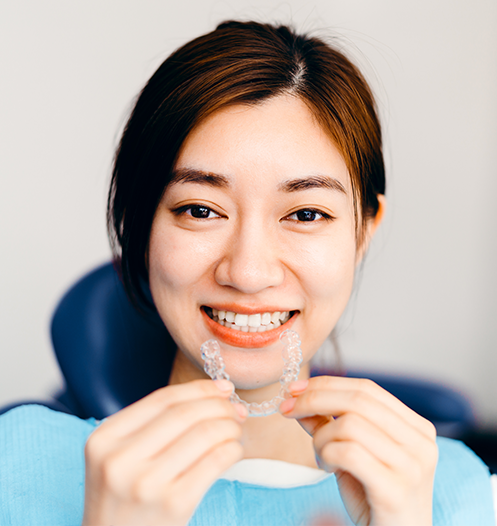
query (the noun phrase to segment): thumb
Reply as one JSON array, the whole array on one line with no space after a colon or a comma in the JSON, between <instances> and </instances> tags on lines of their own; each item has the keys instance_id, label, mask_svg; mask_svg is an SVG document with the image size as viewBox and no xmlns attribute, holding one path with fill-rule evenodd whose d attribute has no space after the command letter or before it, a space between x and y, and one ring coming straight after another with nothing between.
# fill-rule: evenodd
<instances>
[{"instance_id":1,"label":"thumb","mask_svg":"<svg viewBox=\"0 0 497 526\"><path fill-rule=\"evenodd\" d=\"M329 422L329 418L321 415L313 415L313 416L297 419L297 421L306 432L312 437L318 429L324 425Z\"/></svg>"}]
</instances>

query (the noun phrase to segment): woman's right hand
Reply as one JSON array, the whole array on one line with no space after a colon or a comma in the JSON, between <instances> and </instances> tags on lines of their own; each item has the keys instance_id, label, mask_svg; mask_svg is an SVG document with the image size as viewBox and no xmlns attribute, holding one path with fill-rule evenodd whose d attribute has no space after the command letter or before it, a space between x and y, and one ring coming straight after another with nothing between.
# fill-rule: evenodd
<instances>
[{"instance_id":1,"label":"woman's right hand","mask_svg":"<svg viewBox=\"0 0 497 526\"><path fill-rule=\"evenodd\" d=\"M83 526L118 526L142 524L167 526L187 524L196 507L213 482L229 467L243 457L241 424L248 414L244 406L231 404L228 400L234 386L228 381L197 380L192 382L162 388L111 416L90 435L85 448L86 470L85 498Z\"/></svg>"}]
</instances>

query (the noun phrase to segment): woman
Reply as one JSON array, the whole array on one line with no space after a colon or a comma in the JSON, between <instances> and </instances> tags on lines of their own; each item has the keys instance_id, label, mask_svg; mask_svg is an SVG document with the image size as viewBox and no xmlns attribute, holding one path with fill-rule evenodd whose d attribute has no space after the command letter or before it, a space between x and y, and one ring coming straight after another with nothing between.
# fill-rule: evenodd
<instances>
[{"instance_id":1,"label":"woman","mask_svg":"<svg viewBox=\"0 0 497 526\"><path fill-rule=\"evenodd\" d=\"M143 282L149 285L154 304L178 348L169 350L173 362L168 385L105 420L94 430L95 424L85 422L77 443L87 443L83 525L111 524L307 524L320 514L340 515L342 522L365 525L493 524L489 474L477 459L460 445L444 440L437 445L434 427L370 381L322 376L309 379L310 361L335 326L351 295L355 270L383 216L385 186L380 129L371 92L358 70L339 52L317 39L296 35L287 28L254 23L229 22L179 49L163 63L142 91L123 134L116 157L109 199L109 226L128 294L140 306L147 302ZM228 402L233 388L244 401L260 403L277 395L282 366L280 334L289 327L302 339L303 360L299 380L289 386L291 397L282 403L277 414L248 420L245 406ZM219 340L231 381L211 381L203 371L200 344L212 338Z\"/></svg>"}]
</instances>

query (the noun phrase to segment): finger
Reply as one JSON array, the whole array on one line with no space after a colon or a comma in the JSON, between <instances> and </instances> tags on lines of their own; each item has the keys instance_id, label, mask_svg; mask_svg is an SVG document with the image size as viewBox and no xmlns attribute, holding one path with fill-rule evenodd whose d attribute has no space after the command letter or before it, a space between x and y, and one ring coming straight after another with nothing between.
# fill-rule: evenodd
<instances>
[{"instance_id":1,"label":"finger","mask_svg":"<svg viewBox=\"0 0 497 526\"><path fill-rule=\"evenodd\" d=\"M375 518L374 522L380 524L413 524L413 516L415 524L431 524L430 516L433 481L433 473L427 474L416 480L412 481L412 473L399 473L388 468L359 443L355 442L338 441L327 443L321 453L321 462L327 471L336 473L338 485L341 492L352 488L357 492L363 491L370 510L374 512ZM354 507L350 508L345 501L346 508L354 514Z\"/></svg>"},{"instance_id":2,"label":"finger","mask_svg":"<svg viewBox=\"0 0 497 526\"><path fill-rule=\"evenodd\" d=\"M233 391L234 387L232 383L224 380L215 382L211 380L198 380L187 383L164 387L155 391L149 395L125 408L110 417L102 424L101 428L115 439L124 436L151 421L159 414L172 405L188 401L215 397L228 398Z\"/></svg>"},{"instance_id":3,"label":"finger","mask_svg":"<svg viewBox=\"0 0 497 526\"><path fill-rule=\"evenodd\" d=\"M351 391L343 391L313 388L307 390L296 398L292 411L287 411L288 406L282 403L281 409L286 417L292 417L299 420L317 415L339 417L347 413L357 413L374 424L380 425L397 443L414 446L423 437L434 440L436 434L434 431L429 438L420 425L414 426L391 409L390 405L386 405L363 390ZM317 430L313 425L319 425L320 420L310 420L307 427L312 434Z\"/></svg>"},{"instance_id":4,"label":"finger","mask_svg":"<svg viewBox=\"0 0 497 526\"><path fill-rule=\"evenodd\" d=\"M333 392L338 391L356 391L369 395L374 398L380 403L389 408L410 425L416 428L429 438L433 438L436 434L433 424L419 415L400 401L390 393L369 379L352 378L342 377L321 376L310 379L308 387L306 391L317 389L325 389ZM290 391L292 386L290 384Z\"/></svg>"},{"instance_id":5,"label":"finger","mask_svg":"<svg viewBox=\"0 0 497 526\"><path fill-rule=\"evenodd\" d=\"M329 422L318 429L314 436L314 445L317 455L321 458L322 451L329 442L354 442L360 445L382 464L399 473L412 473L422 465L431 447L431 443L424 437L426 443L424 450L413 450L399 445L382 429L359 415L350 413Z\"/></svg>"},{"instance_id":6,"label":"finger","mask_svg":"<svg viewBox=\"0 0 497 526\"><path fill-rule=\"evenodd\" d=\"M381 486L382 490L387 492L392 483L395 479L393 472L366 449L362 445L352 441L338 441L334 442L328 442L322 449L319 456L321 467L329 472L343 471L349 473L361 483L367 493L376 487Z\"/></svg>"},{"instance_id":7,"label":"finger","mask_svg":"<svg viewBox=\"0 0 497 526\"><path fill-rule=\"evenodd\" d=\"M310 436L314 436L314 435L319 428L325 425L333 419L333 417L329 417L321 415L314 415L314 416L303 418L298 419L297 421L301 426ZM287 416L286 414L283 416Z\"/></svg>"},{"instance_id":8,"label":"finger","mask_svg":"<svg viewBox=\"0 0 497 526\"><path fill-rule=\"evenodd\" d=\"M229 419L240 423L244 421L247 415L246 410L239 404L235 405L223 398L210 398L208 399L187 401L170 407L144 426L127 436L123 444L124 456L131 461L136 463L146 459L153 458L175 441L180 439L192 429L201 429L202 425L209 426L209 421L217 419ZM244 411L244 417L237 411Z\"/></svg>"},{"instance_id":9,"label":"finger","mask_svg":"<svg viewBox=\"0 0 497 526\"><path fill-rule=\"evenodd\" d=\"M134 495L143 498L148 498L154 501L160 494L165 486L175 484L175 480L181 477L185 473L189 471L213 450L226 442L236 441L240 442L242 435L241 426L231 419L218 419L201 422L187 431L180 439L170 445L158 455L148 459L134 487L134 493L138 491L139 495Z\"/></svg>"},{"instance_id":10,"label":"finger","mask_svg":"<svg viewBox=\"0 0 497 526\"><path fill-rule=\"evenodd\" d=\"M334 418L330 416L316 414L312 416L300 418L297 421L310 436L313 436L317 429ZM298 394L295 394L295 389L292 389L293 397L285 400L280 404L279 411L283 416L293 417L293 410L298 398ZM305 391L305 387L297 389L300 394ZM291 386L292 388L297 382L294 382ZM299 381L298 383L301 384L304 382ZM307 385L308 381L305 382Z\"/></svg>"}]
</instances>

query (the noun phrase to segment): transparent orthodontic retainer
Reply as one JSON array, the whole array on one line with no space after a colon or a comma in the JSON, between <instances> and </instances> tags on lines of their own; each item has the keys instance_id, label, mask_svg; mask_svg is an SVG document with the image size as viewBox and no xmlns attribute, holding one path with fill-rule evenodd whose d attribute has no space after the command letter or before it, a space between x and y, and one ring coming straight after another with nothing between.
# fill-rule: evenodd
<instances>
[{"instance_id":1,"label":"transparent orthodontic retainer","mask_svg":"<svg viewBox=\"0 0 497 526\"><path fill-rule=\"evenodd\" d=\"M302 352L300 348L301 342L297 333L287 328L279 337L284 346L282 350L282 356L284 363L283 371L279 381L281 386L279 394L270 400L260 403L248 403L243 400L234 392L230 396L231 403L239 403L245 406L248 412L248 416L267 416L277 412L280 405L285 399L291 397L288 388L289 384L297 380L300 370L300 365L302 361ZM205 372L214 380L219 380L223 379L230 380L229 374L225 372L225 364L221 354L219 343L214 339L210 339L202 344L201 349Z\"/></svg>"}]
</instances>

